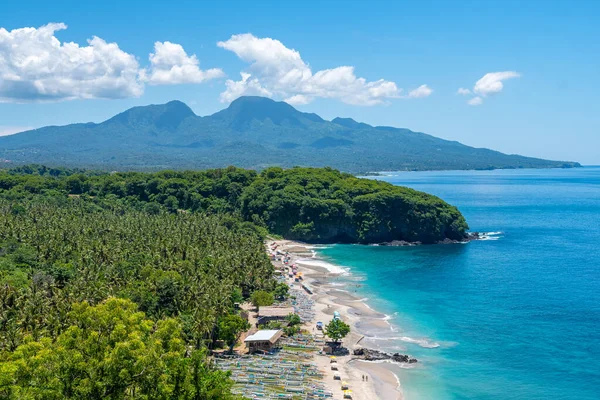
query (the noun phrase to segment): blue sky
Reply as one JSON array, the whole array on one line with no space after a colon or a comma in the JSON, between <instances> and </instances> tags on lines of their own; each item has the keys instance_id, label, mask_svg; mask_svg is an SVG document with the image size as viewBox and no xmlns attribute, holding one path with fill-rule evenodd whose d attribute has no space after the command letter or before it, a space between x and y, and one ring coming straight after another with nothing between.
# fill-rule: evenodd
<instances>
[{"instance_id":1,"label":"blue sky","mask_svg":"<svg viewBox=\"0 0 600 400\"><path fill-rule=\"evenodd\" d=\"M182 99L199 115L214 113L240 94L264 94L280 100L289 99L302 111L315 112L328 119L343 116L373 124L403 127L479 147L546 158L580 161L585 164L600 164L600 1L391 1L387 2L315 1L288 2L278 1L243 2L159 1L7 1L0 8L0 89L0 134L24 128L103 120L132 106ZM78 43L79 49L52 48L54 39L63 47L70 42ZM41 29L51 23L64 23L67 27L55 25L45 37ZM468 95L457 94L459 88L468 89ZM93 36L102 39L88 45ZM248 73L245 81L239 73Z\"/></svg>"}]
</instances>

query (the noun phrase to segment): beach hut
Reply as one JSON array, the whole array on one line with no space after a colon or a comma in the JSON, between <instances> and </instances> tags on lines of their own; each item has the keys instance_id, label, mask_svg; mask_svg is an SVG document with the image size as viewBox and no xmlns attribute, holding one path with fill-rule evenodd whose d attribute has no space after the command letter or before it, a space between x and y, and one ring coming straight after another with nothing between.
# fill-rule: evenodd
<instances>
[{"instance_id":1,"label":"beach hut","mask_svg":"<svg viewBox=\"0 0 600 400\"><path fill-rule=\"evenodd\" d=\"M248 348L250 352L261 351L270 351L274 346L283 334L283 330L260 330L254 334L247 337L244 341Z\"/></svg>"},{"instance_id":2,"label":"beach hut","mask_svg":"<svg viewBox=\"0 0 600 400\"><path fill-rule=\"evenodd\" d=\"M266 306L264 307L259 307L258 316L257 320L258 324L265 324L271 321L283 321L289 315L294 313L294 307L278 307Z\"/></svg>"}]
</instances>

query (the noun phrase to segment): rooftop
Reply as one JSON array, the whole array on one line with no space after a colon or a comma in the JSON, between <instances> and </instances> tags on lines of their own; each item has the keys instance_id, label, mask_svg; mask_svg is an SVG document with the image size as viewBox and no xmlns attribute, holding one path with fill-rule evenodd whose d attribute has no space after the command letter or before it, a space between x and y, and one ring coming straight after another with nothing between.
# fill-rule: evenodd
<instances>
[{"instance_id":1,"label":"rooftop","mask_svg":"<svg viewBox=\"0 0 600 400\"><path fill-rule=\"evenodd\" d=\"M258 313L259 317L285 317L290 314L294 313L293 307L276 307L267 306L263 307L259 307L259 311Z\"/></svg>"},{"instance_id":2,"label":"rooftop","mask_svg":"<svg viewBox=\"0 0 600 400\"><path fill-rule=\"evenodd\" d=\"M283 333L283 330L261 330L248 337L243 342L259 342L268 341L274 343L280 338Z\"/></svg>"}]
</instances>

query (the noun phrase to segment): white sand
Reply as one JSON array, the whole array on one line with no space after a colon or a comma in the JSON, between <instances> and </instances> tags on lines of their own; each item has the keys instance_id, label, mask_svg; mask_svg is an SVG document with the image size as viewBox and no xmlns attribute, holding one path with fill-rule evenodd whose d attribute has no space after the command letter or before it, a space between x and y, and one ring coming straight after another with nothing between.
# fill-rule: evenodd
<instances>
[{"instance_id":1,"label":"white sand","mask_svg":"<svg viewBox=\"0 0 600 400\"><path fill-rule=\"evenodd\" d=\"M321 321L326 325L332 318L334 310L340 312L343 320L351 326L351 332L343 341L344 347L349 348L350 354L364 336L358 331L357 322L368 322L368 326L389 327L384 314L378 313L340 286L336 286L334 280L336 276L347 273L346 269L320 260L310 259L313 253L308 246L298 242L281 240L274 242L278 244L277 250L290 253L291 259L290 265L295 263L304 276L304 280L314 291L312 297L315 302L316 319L305 325L306 329L318 335L315 326L317 321ZM353 393L353 399L374 399L399 400L403 399L397 376L383 363L375 363L353 360L351 355L336 358L341 380L334 380L334 371L330 370L330 356L316 355L316 361L319 368L324 373L324 382L334 394L334 399L343 399L343 393L341 389L341 382L346 381ZM273 262L277 267L281 266L281 262ZM367 376L368 380L363 381L363 376ZM299 284L289 280L293 284Z\"/></svg>"}]
</instances>

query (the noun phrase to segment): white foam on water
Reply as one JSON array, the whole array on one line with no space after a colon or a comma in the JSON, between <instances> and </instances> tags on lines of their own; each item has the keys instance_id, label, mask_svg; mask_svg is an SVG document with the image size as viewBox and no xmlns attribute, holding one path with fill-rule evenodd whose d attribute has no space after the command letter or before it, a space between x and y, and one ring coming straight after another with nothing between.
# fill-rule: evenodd
<instances>
[{"instance_id":1,"label":"white foam on water","mask_svg":"<svg viewBox=\"0 0 600 400\"><path fill-rule=\"evenodd\" d=\"M322 260L311 258L313 259L303 259L297 260L297 263L302 265L318 267L325 268L328 272L336 274L345 275L349 275L349 268L336 265L327 262Z\"/></svg>"},{"instance_id":2,"label":"white foam on water","mask_svg":"<svg viewBox=\"0 0 600 400\"><path fill-rule=\"evenodd\" d=\"M478 240L485 241L493 241L498 240L502 237L504 233L500 231L496 231L498 232L484 232L480 233L480 236Z\"/></svg>"},{"instance_id":3,"label":"white foam on water","mask_svg":"<svg viewBox=\"0 0 600 400\"><path fill-rule=\"evenodd\" d=\"M403 339L403 337L395 336L386 337L374 336L365 336L365 340L366 339L373 341L388 341L399 340Z\"/></svg>"},{"instance_id":4,"label":"white foam on water","mask_svg":"<svg viewBox=\"0 0 600 400\"><path fill-rule=\"evenodd\" d=\"M350 302L364 302L369 300L369 298L365 298L367 297L359 299L354 300L350 300ZM346 284L345 284L341 284L339 285L346 286ZM369 307L370 308L366 303L365 306Z\"/></svg>"},{"instance_id":5,"label":"white foam on water","mask_svg":"<svg viewBox=\"0 0 600 400\"><path fill-rule=\"evenodd\" d=\"M409 343L417 344L421 347L426 348L436 348L440 347L440 344L436 342L432 342L427 339L423 338L424 339L417 339L409 337L404 336L399 338L399 340Z\"/></svg>"},{"instance_id":6,"label":"white foam on water","mask_svg":"<svg viewBox=\"0 0 600 400\"><path fill-rule=\"evenodd\" d=\"M414 364L396 362L392 360L368 360L356 359L356 360L361 362L377 364L381 364L385 363L392 364L400 368L406 369L410 369L418 367L417 366L417 364L413 363ZM392 372L396 377L399 381L398 377Z\"/></svg>"},{"instance_id":7,"label":"white foam on water","mask_svg":"<svg viewBox=\"0 0 600 400\"><path fill-rule=\"evenodd\" d=\"M504 233L500 231L497 232L485 232L484 234L488 236L494 236L501 235Z\"/></svg>"}]
</instances>

